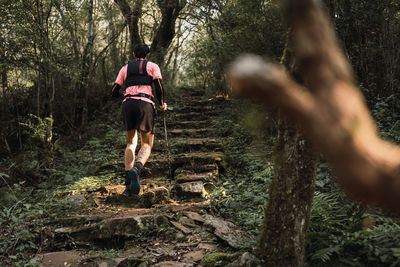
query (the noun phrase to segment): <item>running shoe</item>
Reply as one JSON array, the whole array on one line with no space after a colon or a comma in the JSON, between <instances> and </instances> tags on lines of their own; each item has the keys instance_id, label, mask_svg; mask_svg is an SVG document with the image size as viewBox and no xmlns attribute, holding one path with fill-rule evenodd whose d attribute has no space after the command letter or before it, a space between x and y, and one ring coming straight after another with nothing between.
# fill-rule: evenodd
<instances>
[{"instance_id":1,"label":"running shoe","mask_svg":"<svg viewBox=\"0 0 400 267\"><path fill-rule=\"evenodd\" d=\"M128 171L128 177L129 177L131 182L130 183L129 188L132 194L138 195L140 191L140 180L137 168L135 167Z\"/></svg>"}]
</instances>

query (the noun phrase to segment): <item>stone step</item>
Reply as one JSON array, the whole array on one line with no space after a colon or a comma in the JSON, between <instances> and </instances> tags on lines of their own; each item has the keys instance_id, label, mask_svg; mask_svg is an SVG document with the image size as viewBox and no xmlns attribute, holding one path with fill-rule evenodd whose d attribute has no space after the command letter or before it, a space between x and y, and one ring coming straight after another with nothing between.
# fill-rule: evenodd
<instances>
[{"instance_id":1,"label":"stone step","mask_svg":"<svg viewBox=\"0 0 400 267\"><path fill-rule=\"evenodd\" d=\"M205 198L207 194L206 190L205 190L203 181L192 181L194 182L189 182L177 184L174 186L174 190L176 193L176 195L182 198L188 199L195 198Z\"/></svg>"},{"instance_id":2,"label":"stone step","mask_svg":"<svg viewBox=\"0 0 400 267\"><path fill-rule=\"evenodd\" d=\"M189 97L191 98L187 98L191 104L189 105L192 106L204 106L213 105L214 101L214 99L208 99L201 97ZM176 104L175 105L175 106L180 106L184 107L187 105L183 105L181 104L186 102L184 101L183 100L186 98L183 98L182 101L181 101ZM174 106L174 105L173 103L172 106Z\"/></svg>"},{"instance_id":3,"label":"stone step","mask_svg":"<svg viewBox=\"0 0 400 267\"><path fill-rule=\"evenodd\" d=\"M117 236L120 235L122 236L138 234L142 228L143 222L152 220L154 218L150 215L143 215L139 216L115 217L93 224L83 226L79 228L72 228L68 227L55 229L56 236L67 235L77 240L84 241L90 241L94 239L107 239L112 238L113 235Z\"/></svg>"},{"instance_id":4,"label":"stone step","mask_svg":"<svg viewBox=\"0 0 400 267\"><path fill-rule=\"evenodd\" d=\"M125 191L125 185L118 185L110 186L106 187L108 191L108 195L105 199L105 202L108 204L120 205L133 208L149 208L153 206L153 205L166 204L171 202L169 190L166 187L162 186L151 188L148 187L145 182L142 182L141 191L140 196L134 195L129 196L122 193Z\"/></svg>"},{"instance_id":5,"label":"stone step","mask_svg":"<svg viewBox=\"0 0 400 267\"><path fill-rule=\"evenodd\" d=\"M176 177L180 175L191 175L199 173L211 173L215 176L218 177L219 173L219 168L217 163L213 163L215 164L209 164L190 166L183 166L176 169L174 173Z\"/></svg>"},{"instance_id":6,"label":"stone step","mask_svg":"<svg viewBox=\"0 0 400 267\"><path fill-rule=\"evenodd\" d=\"M210 228L214 229L214 234L219 238L223 240L233 248L238 249L246 249L254 238L252 235L238 228L237 226L230 222L217 217L212 216L213 215L205 215L206 222L205 220L205 225L209 226Z\"/></svg>"},{"instance_id":7,"label":"stone step","mask_svg":"<svg viewBox=\"0 0 400 267\"><path fill-rule=\"evenodd\" d=\"M167 127L176 129L197 128L204 128L211 125L209 120L203 120L195 121L197 120L181 121L172 120L168 122L167 123Z\"/></svg>"},{"instance_id":8,"label":"stone step","mask_svg":"<svg viewBox=\"0 0 400 267\"><path fill-rule=\"evenodd\" d=\"M172 171L179 169L191 170L196 171L203 170L205 165L219 164L223 164L223 154L219 152L200 152L196 153L186 153L171 155L171 167ZM163 176L168 174L168 159L166 153L161 154L155 153L153 155L145 166L142 173L143 177L144 178L148 177Z\"/></svg>"},{"instance_id":9,"label":"stone step","mask_svg":"<svg viewBox=\"0 0 400 267\"><path fill-rule=\"evenodd\" d=\"M184 89L186 90L182 90L183 95L189 95L193 97L203 97L205 94L204 90L188 89Z\"/></svg>"},{"instance_id":10,"label":"stone step","mask_svg":"<svg viewBox=\"0 0 400 267\"><path fill-rule=\"evenodd\" d=\"M96 240L101 240L117 238L129 238L140 233L141 235L146 229L148 230L152 227L156 229L157 225L158 225L167 219L160 215L144 214L146 215L128 215L116 216L112 218L106 219L97 223L85 225L77 228L68 227L55 229L54 233L58 239L71 238L75 241L79 242L90 242Z\"/></svg>"},{"instance_id":11,"label":"stone step","mask_svg":"<svg viewBox=\"0 0 400 267\"><path fill-rule=\"evenodd\" d=\"M214 138L174 138L169 140L169 148L173 151L179 153L185 153L199 151L222 151L222 140ZM159 152L166 153L166 146L164 140L159 139L154 142L153 152Z\"/></svg>"},{"instance_id":12,"label":"stone step","mask_svg":"<svg viewBox=\"0 0 400 267\"><path fill-rule=\"evenodd\" d=\"M53 252L41 254L35 256L34 260L41 264L41 266L46 267L54 267L75 266L79 266L79 263L85 258L82 254L82 252L76 251L62 251L58 252Z\"/></svg>"},{"instance_id":13,"label":"stone step","mask_svg":"<svg viewBox=\"0 0 400 267\"><path fill-rule=\"evenodd\" d=\"M86 215L86 214L71 216L58 218L54 221L54 225L69 226L69 227L73 226L73 227L87 224L91 224L96 223L105 219L110 218L114 216L114 212L102 212L101 214L97 214L93 215L93 214Z\"/></svg>"},{"instance_id":14,"label":"stone step","mask_svg":"<svg viewBox=\"0 0 400 267\"><path fill-rule=\"evenodd\" d=\"M171 168L175 175L176 176L182 174L190 174L207 172L211 172L215 175L219 175L219 166L223 164L223 156L218 152L213 152L211 153L193 153L179 154L176 157L177 161L174 161L174 155L171 155ZM144 182L149 178L159 177L157 179L165 181L169 181L168 174L169 171L168 166L168 160L165 153L161 154L154 153L142 171L142 178ZM121 172L121 177L124 177L124 163L122 159L117 161L114 161L103 164L99 169L101 171L109 170L110 171ZM97 191L106 190L103 188L99 188Z\"/></svg>"},{"instance_id":15,"label":"stone step","mask_svg":"<svg viewBox=\"0 0 400 267\"><path fill-rule=\"evenodd\" d=\"M199 151L207 152L208 151L222 151L222 142L220 139L205 137L207 138L174 138L169 140L170 149L178 153L185 153ZM164 140L157 140L154 144L154 152L160 152L165 153L166 149Z\"/></svg>"},{"instance_id":16,"label":"stone step","mask_svg":"<svg viewBox=\"0 0 400 267\"><path fill-rule=\"evenodd\" d=\"M208 172L206 173L189 174L185 174L183 173L176 176L175 179L177 183L183 183L199 181L207 182L208 181L213 181L217 179L218 177L212 172Z\"/></svg>"},{"instance_id":17,"label":"stone step","mask_svg":"<svg viewBox=\"0 0 400 267\"><path fill-rule=\"evenodd\" d=\"M174 107L171 111L175 113L182 113L197 112L212 111L216 108L210 103L192 103L192 105L186 106L178 106Z\"/></svg>"},{"instance_id":18,"label":"stone step","mask_svg":"<svg viewBox=\"0 0 400 267\"><path fill-rule=\"evenodd\" d=\"M218 129L212 128L204 128L200 129L172 129L168 131L168 137L171 138L181 138L185 137L190 138L203 138L212 137L216 136L217 130Z\"/></svg>"},{"instance_id":19,"label":"stone step","mask_svg":"<svg viewBox=\"0 0 400 267\"><path fill-rule=\"evenodd\" d=\"M189 112L179 113L173 114L173 116L170 120L182 121L197 120L210 120L215 114L215 112L210 111L207 111L203 112Z\"/></svg>"},{"instance_id":20,"label":"stone step","mask_svg":"<svg viewBox=\"0 0 400 267\"><path fill-rule=\"evenodd\" d=\"M223 153L217 152L199 152L195 153L186 153L175 155L174 156L174 165L178 166L187 165L195 166L196 165L203 165L208 164L219 163L223 161L224 157Z\"/></svg>"}]
</instances>

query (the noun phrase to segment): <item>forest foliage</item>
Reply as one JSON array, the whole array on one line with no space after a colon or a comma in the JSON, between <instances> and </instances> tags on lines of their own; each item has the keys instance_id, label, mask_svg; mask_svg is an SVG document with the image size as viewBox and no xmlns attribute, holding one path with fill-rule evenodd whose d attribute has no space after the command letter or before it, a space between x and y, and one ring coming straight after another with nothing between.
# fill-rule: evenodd
<instances>
[{"instance_id":1,"label":"forest foliage","mask_svg":"<svg viewBox=\"0 0 400 267\"><path fill-rule=\"evenodd\" d=\"M106 121L115 114L115 104L109 101L111 86L121 66L130 59L130 32L127 21L115 1L49 0L28 0L14 1L0 0L0 68L1 78L0 115L0 185L4 188L1 199L0 226L15 225L3 231L9 237L0 242L1 253L12 259L19 257L26 251L39 251L37 240L46 235L46 222L57 217L60 212L71 212L58 198L60 191L52 192L52 197L48 197L51 188L60 183L67 183L76 176L87 177L88 183L92 183L90 165L113 156L108 146L114 139L117 125L89 128L92 122ZM228 94L224 77L226 66L240 54L252 53L264 56L278 62L283 54L287 32L278 7L272 0L239 0L193 1L188 0L177 17L173 38L164 52L162 68L168 89L179 95L178 87L190 87L203 88L209 95ZM391 0L338 0L334 23L340 42L354 69L355 75L383 137L400 144L400 51L397 46L400 41L400 2ZM400 264L400 220L346 199L334 181L327 165L322 158L318 166L318 174L307 247L307 264L311 266L396 266ZM228 218L233 218L248 231L257 234L261 228L264 205L268 198L268 187L274 169L270 162L276 132L274 111L262 109L258 106L235 101L215 120L223 136L230 136L225 147L229 166L219 187L212 196L215 210ZM150 44L156 37L163 11L158 5L164 1L146 0L142 4L138 26L140 39ZM98 150L101 157L88 152ZM373 225L364 225L371 220ZM105 180L114 178L101 177Z\"/></svg>"}]
</instances>

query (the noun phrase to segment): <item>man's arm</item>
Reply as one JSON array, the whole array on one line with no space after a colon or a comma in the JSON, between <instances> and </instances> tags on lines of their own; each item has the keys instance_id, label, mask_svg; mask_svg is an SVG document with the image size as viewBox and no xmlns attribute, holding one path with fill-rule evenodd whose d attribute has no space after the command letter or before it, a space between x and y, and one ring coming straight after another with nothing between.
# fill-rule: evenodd
<instances>
[{"instance_id":1,"label":"man's arm","mask_svg":"<svg viewBox=\"0 0 400 267\"><path fill-rule=\"evenodd\" d=\"M127 74L127 65L123 66L125 67L122 67L112 88L112 96L116 98L122 99L123 98L123 94L121 93L120 92L121 87L125 82Z\"/></svg>"},{"instance_id":2,"label":"man's arm","mask_svg":"<svg viewBox=\"0 0 400 267\"><path fill-rule=\"evenodd\" d=\"M148 62L147 66L147 70L148 74L149 75L153 78L153 82L156 93L156 97L158 101L160 109L164 110L165 112L167 109L167 104L165 103L164 92L164 87L162 83L162 78L161 71L158 65L152 62Z\"/></svg>"},{"instance_id":3,"label":"man's arm","mask_svg":"<svg viewBox=\"0 0 400 267\"><path fill-rule=\"evenodd\" d=\"M112 97L113 97L121 99L123 96L123 95L120 91L121 87L118 83L114 83L114 84L112 88Z\"/></svg>"},{"instance_id":4,"label":"man's arm","mask_svg":"<svg viewBox=\"0 0 400 267\"><path fill-rule=\"evenodd\" d=\"M153 81L156 93L156 97L158 101L159 105L162 110L166 110L166 104L164 101L164 88L162 82L163 81L159 78L155 79Z\"/></svg>"}]
</instances>

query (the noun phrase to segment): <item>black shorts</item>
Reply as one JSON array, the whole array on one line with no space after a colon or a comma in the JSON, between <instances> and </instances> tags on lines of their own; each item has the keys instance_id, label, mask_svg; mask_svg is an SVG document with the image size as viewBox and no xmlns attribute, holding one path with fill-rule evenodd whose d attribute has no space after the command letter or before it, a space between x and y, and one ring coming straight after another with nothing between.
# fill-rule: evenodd
<instances>
[{"instance_id":1,"label":"black shorts","mask_svg":"<svg viewBox=\"0 0 400 267\"><path fill-rule=\"evenodd\" d=\"M141 100L135 99L127 99L122 105L122 113L126 131L129 131L135 129L139 130L143 132L149 132L154 133L154 123L155 111L154 106L150 103Z\"/></svg>"}]
</instances>

